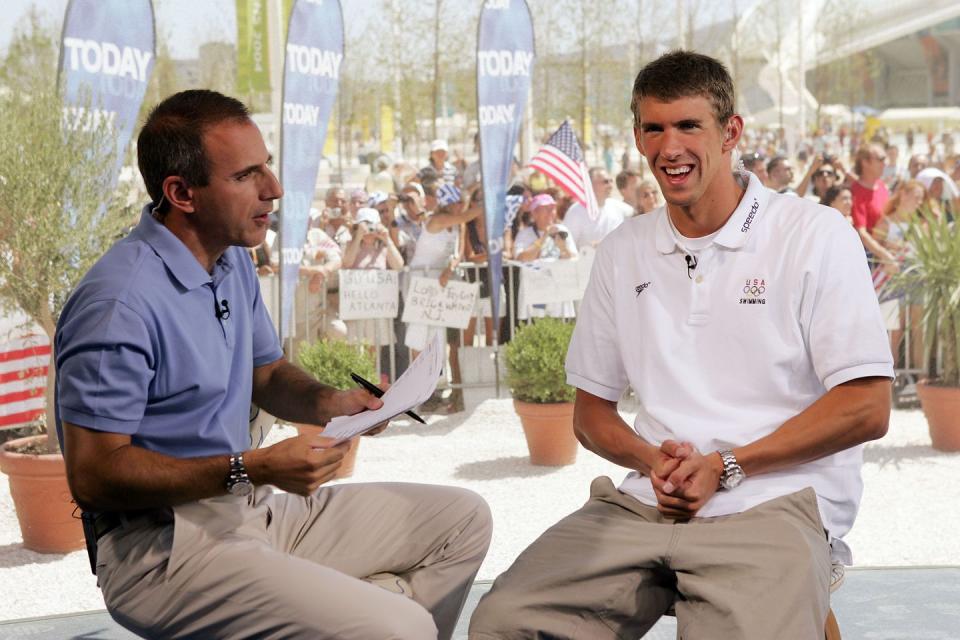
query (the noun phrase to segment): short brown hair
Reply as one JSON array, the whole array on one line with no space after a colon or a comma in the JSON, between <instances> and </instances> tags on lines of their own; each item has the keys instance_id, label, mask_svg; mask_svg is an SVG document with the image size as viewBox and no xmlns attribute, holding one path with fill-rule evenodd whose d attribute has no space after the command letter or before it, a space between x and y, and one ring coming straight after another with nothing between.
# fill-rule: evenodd
<instances>
[{"instance_id":1,"label":"short brown hair","mask_svg":"<svg viewBox=\"0 0 960 640\"><path fill-rule=\"evenodd\" d=\"M181 176L190 186L201 187L207 186L209 179L209 166L203 143L203 135L210 128L224 121L249 121L250 115L244 104L235 99L211 90L195 89L181 92L168 97L151 111L139 135L137 144L138 164L147 192L155 205L161 204L163 193L163 181L169 176ZM164 214L168 208L168 203L163 202L157 213Z\"/></svg>"},{"instance_id":2,"label":"short brown hair","mask_svg":"<svg viewBox=\"0 0 960 640\"><path fill-rule=\"evenodd\" d=\"M885 151L883 146L876 143L871 143L862 145L855 151L854 173L859 177L863 171L863 162L876 158L885 156Z\"/></svg>"},{"instance_id":3,"label":"short brown hair","mask_svg":"<svg viewBox=\"0 0 960 640\"><path fill-rule=\"evenodd\" d=\"M640 173L631 169L626 169L617 174L615 181L617 189L622 191L628 184L631 178L637 178L641 177Z\"/></svg>"},{"instance_id":4,"label":"short brown hair","mask_svg":"<svg viewBox=\"0 0 960 640\"><path fill-rule=\"evenodd\" d=\"M634 117L634 123L639 126L639 102L645 97L651 97L663 101L670 101L685 97L700 96L708 99L712 104L715 116L720 125L724 125L735 112L735 95L732 79L726 68L720 61L705 55L683 50L676 50L663 55L645 66L639 73L635 79L630 107Z\"/></svg>"}]
</instances>

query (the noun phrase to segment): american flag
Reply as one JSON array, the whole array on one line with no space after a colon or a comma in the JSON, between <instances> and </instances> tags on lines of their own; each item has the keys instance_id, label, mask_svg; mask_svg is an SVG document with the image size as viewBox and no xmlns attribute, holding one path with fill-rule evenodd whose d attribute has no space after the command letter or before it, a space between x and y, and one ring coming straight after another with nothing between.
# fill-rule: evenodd
<instances>
[{"instance_id":1,"label":"american flag","mask_svg":"<svg viewBox=\"0 0 960 640\"><path fill-rule=\"evenodd\" d=\"M15 332L12 336L4 335L0 340L0 426L9 426L27 423L40 417L45 411L45 391L48 368L50 364L51 349L48 338L41 332Z\"/></svg>"},{"instance_id":2,"label":"american flag","mask_svg":"<svg viewBox=\"0 0 960 640\"><path fill-rule=\"evenodd\" d=\"M580 144L569 123L566 119L530 161L529 165L550 178L575 200L585 208L591 221L599 218L599 209Z\"/></svg>"}]
</instances>

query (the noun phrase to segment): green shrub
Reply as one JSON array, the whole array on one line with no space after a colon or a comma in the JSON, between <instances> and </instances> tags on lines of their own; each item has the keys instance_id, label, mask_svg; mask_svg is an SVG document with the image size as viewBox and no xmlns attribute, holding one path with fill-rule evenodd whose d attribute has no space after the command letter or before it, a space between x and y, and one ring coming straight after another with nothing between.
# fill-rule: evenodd
<instances>
[{"instance_id":1,"label":"green shrub","mask_svg":"<svg viewBox=\"0 0 960 640\"><path fill-rule=\"evenodd\" d=\"M890 290L903 292L915 303L921 304L923 308L924 365L925 375L945 386L960 387L960 232L946 216L925 208L920 216L913 220L905 236L910 250L902 270L891 278L886 285Z\"/></svg>"},{"instance_id":2,"label":"green shrub","mask_svg":"<svg viewBox=\"0 0 960 640\"><path fill-rule=\"evenodd\" d=\"M342 341L324 339L302 346L299 351L298 359L300 366L322 383L341 390L356 388L356 384L349 375L354 372L377 385L376 374L375 357L361 345L352 345Z\"/></svg>"},{"instance_id":3,"label":"green shrub","mask_svg":"<svg viewBox=\"0 0 960 640\"><path fill-rule=\"evenodd\" d=\"M544 403L573 402L576 389L566 384L565 360L574 325L554 318L543 318L520 328L506 348L507 383L514 398L523 402Z\"/></svg>"}]
</instances>

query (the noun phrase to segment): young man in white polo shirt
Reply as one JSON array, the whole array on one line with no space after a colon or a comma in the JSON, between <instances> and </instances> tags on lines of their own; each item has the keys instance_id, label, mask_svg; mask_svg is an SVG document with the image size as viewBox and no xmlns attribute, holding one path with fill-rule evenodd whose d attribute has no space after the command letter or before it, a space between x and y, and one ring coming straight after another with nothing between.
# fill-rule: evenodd
<instances>
[{"instance_id":1,"label":"young man in white polo shirt","mask_svg":"<svg viewBox=\"0 0 960 640\"><path fill-rule=\"evenodd\" d=\"M866 262L857 235L836 211L764 188L753 174L732 174L730 154L742 134L743 120L733 112L733 83L721 62L682 50L665 55L643 69L635 82L632 105L637 145L653 168L667 204L648 215L630 219L600 245L567 360L568 381L578 388L574 425L583 446L631 470L618 490L607 477L594 480L589 501L536 540L497 581L473 616L470 639L641 637L672 605L682 639L821 639L829 606L831 556L849 561L849 552L838 539L851 528L861 494L861 443L884 436L889 418L892 360ZM632 428L617 413L617 400L629 384L642 404Z\"/></svg>"}]
</instances>

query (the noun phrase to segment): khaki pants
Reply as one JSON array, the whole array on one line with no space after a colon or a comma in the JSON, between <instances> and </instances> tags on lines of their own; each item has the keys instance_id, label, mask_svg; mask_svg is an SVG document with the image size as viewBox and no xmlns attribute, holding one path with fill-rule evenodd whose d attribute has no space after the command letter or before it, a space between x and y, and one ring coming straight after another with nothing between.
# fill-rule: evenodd
<instances>
[{"instance_id":1,"label":"khaki pants","mask_svg":"<svg viewBox=\"0 0 960 640\"><path fill-rule=\"evenodd\" d=\"M689 640L822 640L829 605L830 553L812 488L764 503L740 514L675 523L662 517L658 511L617 490L608 477L594 479L589 502L551 528L521 554L478 605L470 626L470 640L569 639L635 639L641 637L674 605L678 621L678 638Z\"/></svg>"},{"instance_id":2,"label":"khaki pants","mask_svg":"<svg viewBox=\"0 0 960 640\"><path fill-rule=\"evenodd\" d=\"M417 639L449 638L490 541L491 523L488 507L478 495L463 489L425 485L385 484L351 484L325 488L308 498L260 489L250 499L227 496L177 506L171 518L139 517L103 537L98 544L97 576L110 614L121 625L147 638L189 638Z\"/></svg>"}]
</instances>

